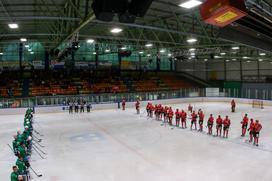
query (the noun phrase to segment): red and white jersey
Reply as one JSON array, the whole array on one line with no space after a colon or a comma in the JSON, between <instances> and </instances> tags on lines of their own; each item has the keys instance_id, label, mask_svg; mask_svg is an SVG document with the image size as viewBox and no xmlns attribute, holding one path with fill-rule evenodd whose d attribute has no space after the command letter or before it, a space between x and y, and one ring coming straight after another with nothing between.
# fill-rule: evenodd
<instances>
[{"instance_id":1,"label":"red and white jersey","mask_svg":"<svg viewBox=\"0 0 272 181\"><path fill-rule=\"evenodd\" d=\"M259 123L255 123L253 129L255 132L260 132L262 128L262 125Z\"/></svg>"},{"instance_id":2,"label":"red and white jersey","mask_svg":"<svg viewBox=\"0 0 272 181\"><path fill-rule=\"evenodd\" d=\"M218 117L216 120L216 124L218 125L222 125L223 123L223 121L221 117Z\"/></svg>"},{"instance_id":3,"label":"red and white jersey","mask_svg":"<svg viewBox=\"0 0 272 181\"><path fill-rule=\"evenodd\" d=\"M230 119L226 118L225 118L223 122L223 125L226 126L230 126L231 122Z\"/></svg>"}]
</instances>

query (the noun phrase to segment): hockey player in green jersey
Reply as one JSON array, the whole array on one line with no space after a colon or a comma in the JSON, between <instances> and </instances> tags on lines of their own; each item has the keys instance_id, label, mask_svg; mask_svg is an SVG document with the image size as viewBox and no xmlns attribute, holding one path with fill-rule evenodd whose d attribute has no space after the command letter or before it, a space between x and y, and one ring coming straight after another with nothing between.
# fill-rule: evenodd
<instances>
[{"instance_id":1,"label":"hockey player in green jersey","mask_svg":"<svg viewBox=\"0 0 272 181\"><path fill-rule=\"evenodd\" d=\"M18 181L18 177L19 175L17 166L14 166L12 167L13 171L10 176L10 180L13 181Z\"/></svg>"}]
</instances>

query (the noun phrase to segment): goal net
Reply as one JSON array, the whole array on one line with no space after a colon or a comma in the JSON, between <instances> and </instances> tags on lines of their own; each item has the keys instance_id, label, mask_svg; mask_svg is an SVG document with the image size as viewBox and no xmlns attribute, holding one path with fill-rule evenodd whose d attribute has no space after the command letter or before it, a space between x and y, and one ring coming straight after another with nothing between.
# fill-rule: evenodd
<instances>
[{"instance_id":1,"label":"goal net","mask_svg":"<svg viewBox=\"0 0 272 181\"><path fill-rule=\"evenodd\" d=\"M252 103L252 107L254 108L258 108L263 109L264 108L263 101L261 100L253 100Z\"/></svg>"}]
</instances>

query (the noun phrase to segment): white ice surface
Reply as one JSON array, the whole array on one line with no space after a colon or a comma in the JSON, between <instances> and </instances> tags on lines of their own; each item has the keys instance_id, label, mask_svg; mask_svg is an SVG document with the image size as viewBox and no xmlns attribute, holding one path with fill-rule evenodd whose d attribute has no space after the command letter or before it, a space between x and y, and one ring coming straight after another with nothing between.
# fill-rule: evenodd
<instances>
[{"instance_id":1,"label":"white ice surface","mask_svg":"<svg viewBox=\"0 0 272 181\"><path fill-rule=\"evenodd\" d=\"M216 115L221 114L222 116L229 115L232 121L229 140L206 135L206 128L204 133L176 128L172 130L168 127L161 126L160 122L151 119L147 119L142 109L142 115L136 115L134 109L120 110L100 110L89 113L69 115L67 112L50 114L35 114L35 128L45 135L41 143L46 146L43 150L48 153L43 160L33 151L31 166L44 176L38 179L32 172L33 180L48 181L126 181L240 181L272 181L272 137L271 106L264 109L254 109L247 105L238 105L236 113L230 113L229 104L221 103L192 103L197 109L202 108L205 113L205 122L210 113ZM13 135L18 128L22 128L23 115L0 116L0 180L8 181L12 166L17 160L8 147L7 143L11 144ZM240 138L240 123L242 115L247 112L252 117L261 121L263 129L260 135L260 146L257 148L245 142L247 138ZM187 104L172 105L173 108L186 108Z\"/></svg>"}]
</instances>

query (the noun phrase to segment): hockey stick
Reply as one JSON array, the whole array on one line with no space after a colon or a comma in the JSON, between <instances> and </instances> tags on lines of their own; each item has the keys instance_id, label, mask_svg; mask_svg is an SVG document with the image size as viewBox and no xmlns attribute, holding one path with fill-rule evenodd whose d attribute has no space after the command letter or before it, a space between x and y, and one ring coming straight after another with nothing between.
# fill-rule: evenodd
<instances>
[{"instance_id":1,"label":"hockey stick","mask_svg":"<svg viewBox=\"0 0 272 181\"><path fill-rule=\"evenodd\" d=\"M47 159L41 155L35 147L33 147L34 151L36 151L36 153L43 159Z\"/></svg>"},{"instance_id":2,"label":"hockey stick","mask_svg":"<svg viewBox=\"0 0 272 181\"><path fill-rule=\"evenodd\" d=\"M44 152L40 149L42 148L40 148L36 145L33 143L33 146L41 152L46 155L47 153Z\"/></svg>"},{"instance_id":3,"label":"hockey stick","mask_svg":"<svg viewBox=\"0 0 272 181\"><path fill-rule=\"evenodd\" d=\"M37 177L42 177L42 174L37 174L35 170L30 166L29 168L30 168Z\"/></svg>"},{"instance_id":4,"label":"hockey stick","mask_svg":"<svg viewBox=\"0 0 272 181\"><path fill-rule=\"evenodd\" d=\"M41 140L37 140L33 138L32 140L35 142L41 142L43 140L39 139Z\"/></svg>"},{"instance_id":5,"label":"hockey stick","mask_svg":"<svg viewBox=\"0 0 272 181\"><path fill-rule=\"evenodd\" d=\"M35 133L43 137L44 135L39 132L35 130L34 131Z\"/></svg>"},{"instance_id":6,"label":"hockey stick","mask_svg":"<svg viewBox=\"0 0 272 181\"><path fill-rule=\"evenodd\" d=\"M43 139L39 138L33 134L32 133L32 137L39 141L39 142L43 141L41 140Z\"/></svg>"},{"instance_id":7,"label":"hockey stick","mask_svg":"<svg viewBox=\"0 0 272 181\"><path fill-rule=\"evenodd\" d=\"M8 144L7 143L8 147L13 151L11 152L14 152L13 148Z\"/></svg>"},{"instance_id":8,"label":"hockey stick","mask_svg":"<svg viewBox=\"0 0 272 181\"><path fill-rule=\"evenodd\" d=\"M36 143L38 143L36 144L40 146L40 147L44 148L46 146L39 144L41 143L34 141L36 140L32 140Z\"/></svg>"}]
</instances>

